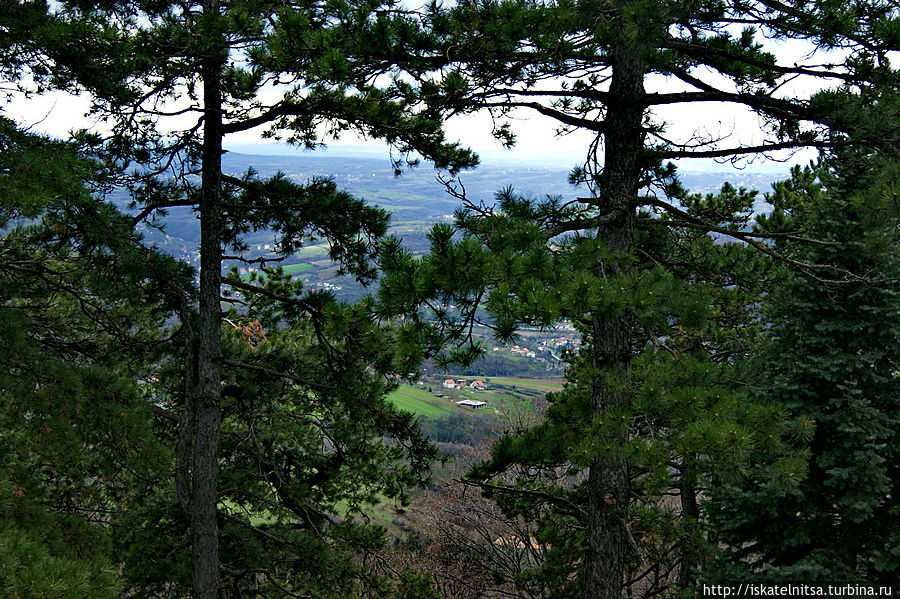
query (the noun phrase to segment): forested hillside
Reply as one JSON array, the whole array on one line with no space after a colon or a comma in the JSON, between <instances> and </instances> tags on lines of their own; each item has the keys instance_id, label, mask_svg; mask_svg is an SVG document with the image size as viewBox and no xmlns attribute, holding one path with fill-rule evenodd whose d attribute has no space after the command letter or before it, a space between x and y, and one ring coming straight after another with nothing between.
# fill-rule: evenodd
<instances>
[{"instance_id":1,"label":"forested hillside","mask_svg":"<svg viewBox=\"0 0 900 599\"><path fill-rule=\"evenodd\" d=\"M5 98L0 125L0 596L17 598L447 598L643 599L725 596L892 596L900 586L900 438L900 77L891 62L900 50L900 10L889 0L606 1L465 0L444 5L347 0L70 1L14 0L0 10L0 75ZM517 134L544 126L548 156L562 135L585 140L582 158L567 171L515 162ZM511 151L507 163L482 163L460 125L469 117ZM230 140L254 135L304 148L297 158L226 152ZM384 162L315 153L342 136L390 148ZM758 175L751 166L785 160L781 176ZM715 175L690 172L697 160L716 161ZM35 113L54 101L64 112Z\"/></svg>"}]
</instances>

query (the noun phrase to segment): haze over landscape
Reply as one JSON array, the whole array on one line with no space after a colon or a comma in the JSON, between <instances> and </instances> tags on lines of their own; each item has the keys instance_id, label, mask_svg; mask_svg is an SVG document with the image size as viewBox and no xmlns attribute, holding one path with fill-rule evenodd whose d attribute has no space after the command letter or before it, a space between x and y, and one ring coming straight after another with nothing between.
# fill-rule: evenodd
<instances>
[{"instance_id":1,"label":"haze over landscape","mask_svg":"<svg viewBox=\"0 0 900 599\"><path fill-rule=\"evenodd\" d=\"M455 211L461 208L461 201L447 192L447 188L437 177L441 174L425 163L396 175L388 157L375 146L370 146L371 154L358 147L351 151L336 148L313 152L281 147L279 154L247 154L229 150L224 156L223 169L231 175L240 176L251 168L266 178L281 172L296 183L305 183L314 178L328 178L353 195L391 212L391 232L403 238L412 251L419 254L427 249L426 233L435 222L452 222ZM461 173L457 179L463 184L468 199L476 203L494 204L496 192L508 187L534 198L557 195L569 200L585 192L568 184L569 169L527 162L518 164L487 161L474 169ZM763 199L773 183L788 176L787 167L781 164L782 170L762 171L730 169L719 171L684 171L679 175L686 188L695 193L716 193L724 183L759 191L756 212L765 212L768 208ZM162 232L148 228L145 232L148 239L170 253L196 264L200 229L194 212L185 208L173 208ZM259 231L248 237L255 245L273 244L272 235ZM126 208L127 198L113 195L120 207ZM308 262L301 254L285 263ZM260 150L260 145L249 145L247 150Z\"/></svg>"}]
</instances>

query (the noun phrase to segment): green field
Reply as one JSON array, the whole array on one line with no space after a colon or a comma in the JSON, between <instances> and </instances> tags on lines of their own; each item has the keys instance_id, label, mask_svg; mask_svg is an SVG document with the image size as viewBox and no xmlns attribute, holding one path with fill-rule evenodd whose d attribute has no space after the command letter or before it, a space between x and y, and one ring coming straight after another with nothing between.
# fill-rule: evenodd
<instances>
[{"instance_id":1,"label":"green field","mask_svg":"<svg viewBox=\"0 0 900 599\"><path fill-rule=\"evenodd\" d=\"M456 392L453 399L436 397L431 393L421 388L402 385L388 396L389 400L400 409L431 418L437 418L449 414L462 412L474 415L492 414L524 403L531 405L536 397L548 392L562 389L562 381L511 378L491 378L487 391L476 391L468 389ZM463 399L474 399L488 402L487 409L472 412L456 406L454 402ZM479 377L457 377L457 379L474 380Z\"/></svg>"},{"instance_id":2,"label":"green field","mask_svg":"<svg viewBox=\"0 0 900 599\"><path fill-rule=\"evenodd\" d=\"M490 377L490 382L499 385L505 385L518 386L540 390L548 391L561 390L563 387L562 381L532 379L510 378Z\"/></svg>"},{"instance_id":3,"label":"green field","mask_svg":"<svg viewBox=\"0 0 900 599\"><path fill-rule=\"evenodd\" d=\"M437 398L433 394L421 389L404 385L388 395L388 399L396 406L405 411L423 415L430 418L435 418L452 413L458 413L460 409L447 399Z\"/></svg>"},{"instance_id":4,"label":"green field","mask_svg":"<svg viewBox=\"0 0 900 599\"><path fill-rule=\"evenodd\" d=\"M312 264L302 263L296 263L298 264L283 265L279 265L285 274L292 275L311 270L315 268ZM248 281L252 278L250 274L242 274L240 276L241 280ZM265 273L257 273L259 276L264 277Z\"/></svg>"},{"instance_id":5,"label":"green field","mask_svg":"<svg viewBox=\"0 0 900 599\"><path fill-rule=\"evenodd\" d=\"M329 255L329 248L327 244L319 244L317 245L313 245L302 247L294 256L299 259L304 259L315 258L320 259Z\"/></svg>"},{"instance_id":6,"label":"green field","mask_svg":"<svg viewBox=\"0 0 900 599\"><path fill-rule=\"evenodd\" d=\"M314 269L313 265L305 263L296 263L298 264L284 265L282 268L283 272L291 275L310 270Z\"/></svg>"},{"instance_id":7,"label":"green field","mask_svg":"<svg viewBox=\"0 0 900 599\"><path fill-rule=\"evenodd\" d=\"M550 392L563 389L563 381L558 379L535 379L504 377L487 377L463 376L455 375L456 380L465 380L470 382L474 380L482 380L487 384L489 389L493 386L513 386ZM448 378L452 378L452 375L447 375Z\"/></svg>"}]
</instances>

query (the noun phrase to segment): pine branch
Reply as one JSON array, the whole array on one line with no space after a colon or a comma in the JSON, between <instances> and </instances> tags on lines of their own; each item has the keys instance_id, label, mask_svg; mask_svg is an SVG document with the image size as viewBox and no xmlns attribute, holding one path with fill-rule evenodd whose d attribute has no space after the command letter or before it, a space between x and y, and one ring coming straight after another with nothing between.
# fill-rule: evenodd
<instances>
[{"instance_id":1,"label":"pine branch","mask_svg":"<svg viewBox=\"0 0 900 599\"><path fill-rule=\"evenodd\" d=\"M492 484L484 481L480 481L465 478L456 480L464 485L473 486L503 493L510 493L524 495L541 499L558 506L562 506L568 509L568 514L583 520L586 518L586 513L582 507L563 497L540 491Z\"/></svg>"},{"instance_id":2,"label":"pine branch","mask_svg":"<svg viewBox=\"0 0 900 599\"><path fill-rule=\"evenodd\" d=\"M151 213L157 210L175 207L183 207L194 206L195 202L184 200L177 200L179 201L163 202L157 203L147 206L131 219L132 226L136 226L138 224Z\"/></svg>"},{"instance_id":3,"label":"pine branch","mask_svg":"<svg viewBox=\"0 0 900 599\"><path fill-rule=\"evenodd\" d=\"M504 108L523 107L532 109L541 114L555 119L564 124L577 128L581 128L600 133L606 130L604 121L581 118L572 115L543 105L537 102L531 102L507 100L508 101L488 102L483 103L482 106L486 108Z\"/></svg>"},{"instance_id":4,"label":"pine branch","mask_svg":"<svg viewBox=\"0 0 900 599\"><path fill-rule=\"evenodd\" d=\"M648 150L644 152L646 156L658 159L699 158L721 158L736 157L747 154L757 154L786 149L794 149L811 147L816 148L834 148L847 147L854 144L852 140L832 141L811 139L805 140L782 142L776 142L752 146L743 146L714 150Z\"/></svg>"},{"instance_id":5,"label":"pine branch","mask_svg":"<svg viewBox=\"0 0 900 599\"><path fill-rule=\"evenodd\" d=\"M674 50L694 59L703 64L709 64L712 57L738 62L767 71L783 74L799 74L822 78L833 78L849 83L857 82L858 78L850 74L835 71L810 69L799 66L789 67L779 65L747 56L737 52L732 52L725 49L712 47L675 38L665 38L659 40L659 48Z\"/></svg>"},{"instance_id":6,"label":"pine branch","mask_svg":"<svg viewBox=\"0 0 900 599\"><path fill-rule=\"evenodd\" d=\"M267 263L284 261L289 256L285 255L272 258L268 257L263 257L251 259L236 255L223 255L222 260L233 260L248 264L259 264L264 267Z\"/></svg>"},{"instance_id":7,"label":"pine branch","mask_svg":"<svg viewBox=\"0 0 900 599\"><path fill-rule=\"evenodd\" d=\"M783 239L832 246L840 246L841 243L803 237L791 232L779 232L759 233L742 231L721 227L707 223L701 219L692 215L670 203L651 197L645 197L640 199L643 205L650 205L664 209L669 214L688 222L703 226L706 230L731 236L738 234L748 238L771 239Z\"/></svg>"},{"instance_id":8,"label":"pine branch","mask_svg":"<svg viewBox=\"0 0 900 599\"><path fill-rule=\"evenodd\" d=\"M229 366L261 373L273 377L280 378L304 385L308 387L326 391L336 392L341 391L337 387L326 385L305 379L289 373L247 363L226 359L222 360L223 365Z\"/></svg>"},{"instance_id":9,"label":"pine branch","mask_svg":"<svg viewBox=\"0 0 900 599\"><path fill-rule=\"evenodd\" d=\"M544 235L547 239L551 239L563 233L595 228L608 224L621 217L622 212L618 210L614 210L605 214L589 218L575 219L553 225L544 229Z\"/></svg>"},{"instance_id":10,"label":"pine branch","mask_svg":"<svg viewBox=\"0 0 900 599\"><path fill-rule=\"evenodd\" d=\"M636 224L650 224L677 228L681 227L712 232L719 232L741 241L770 256L780 261L800 269L806 275L823 284L838 284L863 283L872 284L879 281L864 277L832 265L822 264L814 264L798 261L776 251L753 238L755 234L746 234L737 231L715 227L705 224L689 222L682 222L662 219L645 218L636 220ZM828 270L845 275L844 279L827 279L816 275L811 271L821 271Z\"/></svg>"},{"instance_id":11,"label":"pine branch","mask_svg":"<svg viewBox=\"0 0 900 599\"><path fill-rule=\"evenodd\" d=\"M280 295L260 286L254 285L226 277L221 277L221 282L226 285L249 292L261 295L277 301L303 308L306 312L315 315L320 314L320 307L309 301L295 297Z\"/></svg>"}]
</instances>

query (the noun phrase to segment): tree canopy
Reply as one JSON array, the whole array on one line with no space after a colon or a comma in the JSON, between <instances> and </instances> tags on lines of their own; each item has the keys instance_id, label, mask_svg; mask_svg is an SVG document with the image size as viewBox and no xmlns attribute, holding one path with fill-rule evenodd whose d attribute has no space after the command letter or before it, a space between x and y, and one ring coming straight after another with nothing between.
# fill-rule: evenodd
<instances>
[{"instance_id":1,"label":"tree canopy","mask_svg":"<svg viewBox=\"0 0 900 599\"><path fill-rule=\"evenodd\" d=\"M427 483L434 450L412 417L385 400L398 379L415 376L424 357L467 362L479 355L473 325L491 326L497 339L511 341L523 326L547 329L568 320L582 337L581 349L567 353L566 383L536 427L510 430L467 476L509 516L525 520L546 552L530 567L510 569L517 590L530 596L601 598L693 593L698 580L768 570L771 579L805 576L889 580L896 566L895 503L896 265L897 72L889 61L900 43L897 8L887 0L752 0L691 2L479 0L412 8L392 2L212 0L197 1L19 1L0 14L0 71L12 93L66 92L90 97L95 125L63 142L45 139L0 119L0 320L3 474L0 484L0 555L16 566L0 576L0 588L13 594L253 596L428 596L428 577L391 566L376 554L386 543L383 529L366 525L364 507L387 499L406 503L410 486ZM578 196L531 198L525 190L501 189L494 201L468 197L460 179L447 179L447 190L463 203L454 223L434 226L427 256L414 256L387 234L388 213L343 191L331 179L224 173L221 161L227 136L253 131L311 149L346 132L387 141L397 173L424 158L453 177L479 160L442 131L450 116L487 111L501 142L515 143L513 119L526 110L555 120L561 133L586 130L594 139L570 177ZM715 194L699 195L684 188L672 159L707 158L740 163L802 148L825 151L828 160L774 187L771 215L759 217L756 192L726 184ZM313 240L325 240L338 271L379 289L353 306L306 288L277 265ZM149 246L138 231L166 227L167 210L196 211L200 234L198 261L183 264ZM722 108L754 119L753 132L714 129L705 111ZM256 253L246 239L260 230L274 233L274 252ZM131 198L127 215L104 201L112 190ZM879 534L861 538L861 525L879 526ZM243 277L237 266L253 264L258 273ZM667 122L685 114L698 126Z\"/></svg>"},{"instance_id":2,"label":"tree canopy","mask_svg":"<svg viewBox=\"0 0 900 599\"><path fill-rule=\"evenodd\" d=\"M895 330L897 246L895 163L870 153L839 152L822 161L815 170L795 170L792 179L779 188L773 198L776 211L763 221L765 226L779 229L801 227L823 242L816 245L785 243L783 249L805 262L828 263L847 272L865 274L865 280L837 284L787 271L777 291L765 299L766 335L758 360L766 366L758 401L777 402L815 422L815 433L809 441L809 475L795 487L778 489L765 486L728 485L717 490L710 515L736 553L753 546L751 565L729 558L731 575L758 574L769 580L791 579L893 583L897 572L896 485L896 446L897 334Z\"/></svg>"},{"instance_id":3,"label":"tree canopy","mask_svg":"<svg viewBox=\"0 0 900 599\"><path fill-rule=\"evenodd\" d=\"M896 74L887 57L896 42L897 11L886 1L836 5L818 2L689 2L685 3L473 1L431 10L430 23L446 65L441 77L423 77L422 90L432 104L452 114L488 110L495 118L495 136L512 144L516 133L504 118L525 108L558 121L561 132L584 130L596 135L583 166L572 170L571 181L588 189L587 197L539 201L505 190L494 206L465 197L463 186L455 189L465 203L458 217L463 239L444 226L433 229L431 259L418 263L392 245L384 257L392 274L381 285L385 309L415 316L421 306L463 305L456 315L439 309L449 339L464 340L482 301L501 339L509 339L521 325L550 326L563 317L577 324L585 342L569 368L567 392L559 396L543 428L504 439L495 449L494 468L516 463L549 469L551 490L510 489L512 511L521 512L529 495L576 519L584 532L573 553L585 555L576 587L560 596L616 597L644 575L628 576L641 554L630 522L647 508L645 445L676 448L681 435L705 425L677 418L659 431L645 425L661 404L675 398L642 386L648 344L667 344L724 310L703 287L720 285L739 297L741 274L753 259L728 257L728 250L686 250L677 259L663 229L703 232L736 240L767 255L828 279L865 278L865 274L826 264L804 262L782 255L772 241L809 241L802 230L755 229L750 223L752 195L727 187L716 197L692 197L679 184L671 158L741 159L794 148L878 147L885 155L897 155ZM742 428L734 410L717 412L716 370L734 368L742 354L717 353L716 342L700 334L684 348L700 370L685 380L686 405L729 415L706 435L753 442L754 433ZM662 120L665 107L693 108L694 119L708 105L722 105L755 114L760 123L757 139L696 129L685 134ZM666 463L678 473L683 516L697 515L697 463L718 462L701 438L699 447L679 446L685 455ZM574 489L581 514L554 490L557 471L582 475ZM776 42L789 41L815 49L800 60L787 62L768 49ZM690 586L699 554L695 547L679 555L682 586ZM781 445L781 459L802 470L802 458ZM822 91L804 95L794 83L803 80ZM705 334L721 340L729 334L706 329ZM560 440L546 429L559 421ZM702 379L704 392L688 391ZM436 334L424 327L423 342ZM712 405L698 401L708 391ZM752 312L752 301L736 311ZM572 581L565 568L561 580Z\"/></svg>"},{"instance_id":4,"label":"tree canopy","mask_svg":"<svg viewBox=\"0 0 900 599\"><path fill-rule=\"evenodd\" d=\"M270 269L264 281L248 282L222 275L223 260L266 262L266 257L247 255L241 235L264 227L277 232L279 255L294 253L307 238L327 238L334 261L361 280L370 280L378 238L385 232L386 214L340 191L328 180L295 183L280 175L263 181L250 172L241 178L222 175L221 162L224 136L264 125L293 142L315 147L324 131L332 135L351 129L389 141L403 156L415 149L442 167L455 169L476 163L471 153L444 142L439 123L429 112L417 110L392 85L376 86L379 74L391 75L394 64L383 59L382 48L404 51L412 19L402 11L370 4L215 2L202 3L39 2L19 4L6 18L15 32L33 31L5 41L12 79L44 89L64 89L89 94L101 126L76 136L87 151L117 168L117 184L129 190L136 210L131 225L163 226L165 210L180 206L197 207L200 223L199 293L190 284L182 285L172 357L182 362L180 375L167 370L161 384L174 400L173 410L160 416L179 421L173 438L176 456L175 491L190 521L194 597L215 597L219 587L219 486L221 427L233 417L222 386L234 368L312 385L321 374L284 373L261 360L279 360L279 350L244 362L227 356L240 345L223 341L221 301L254 305L230 325L237 331L256 330L253 345L274 346L282 334L255 327L297 327L294 336L314 335L317 344L289 343L283 348L308 353L312 363L344 376L343 386L359 376L369 382L348 399L333 385L317 391L283 382L281 400L292 395L306 407L296 407L319 443L291 441L267 448L303 456L303 447L324 446L322 464L293 465L291 458L282 466L291 477L326 479L332 473L349 473L356 485L336 484L335 491L294 501L293 517L305 516L310 529L321 532L321 518L306 511L336 504L336 497L374 497L364 480L374 474L382 491L396 496L399 484L412 482L397 460L411 457L418 473L430 452L406 417L386 404L380 395L388 388L363 372L373 362L382 376L391 361L366 352L391 353L380 344L345 341L348 332L375 331L362 325L364 312L353 313L334 307L330 296L304 294L300 285ZM265 573L248 570L231 578L253 585ZM376 39L378 51L366 53L361 37ZM270 306L271 298L284 299L284 309ZM284 584L273 571L267 584ZM387 470L363 468L360 460ZM272 457L264 443L258 453ZM222 286L232 290L223 299ZM400 443L392 449L378 444ZM378 335L384 345L390 335Z\"/></svg>"}]
</instances>

